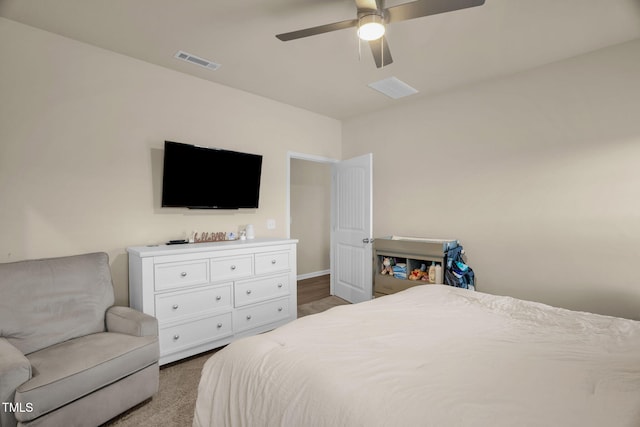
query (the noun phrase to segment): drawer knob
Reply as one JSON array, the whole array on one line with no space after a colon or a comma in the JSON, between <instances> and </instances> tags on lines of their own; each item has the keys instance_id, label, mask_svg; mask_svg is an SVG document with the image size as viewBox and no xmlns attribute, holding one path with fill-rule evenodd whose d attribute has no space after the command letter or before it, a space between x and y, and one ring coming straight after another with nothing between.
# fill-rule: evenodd
<instances>
[{"instance_id":1,"label":"drawer knob","mask_svg":"<svg viewBox=\"0 0 640 427\"><path fill-rule=\"evenodd\" d=\"M184 271L180 273L181 278L182 277L186 277L187 276L187 272L184 272Z\"/></svg>"},{"instance_id":2,"label":"drawer knob","mask_svg":"<svg viewBox=\"0 0 640 427\"><path fill-rule=\"evenodd\" d=\"M271 263L275 265L277 261L275 260L277 259L273 259L272 261L271 259Z\"/></svg>"},{"instance_id":3,"label":"drawer knob","mask_svg":"<svg viewBox=\"0 0 640 427\"><path fill-rule=\"evenodd\" d=\"M173 310L177 310L179 307L179 305L178 304L174 304L172 307Z\"/></svg>"},{"instance_id":4,"label":"drawer knob","mask_svg":"<svg viewBox=\"0 0 640 427\"><path fill-rule=\"evenodd\" d=\"M277 287L280 288L284 287L283 286L283 284L282 283L278 283Z\"/></svg>"},{"instance_id":5,"label":"drawer knob","mask_svg":"<svg viewBox=\"0 0 640 427\"><path fill-rule=\"evenodd\" d=\"M176 341L180 338L180 335L179 334L176 334L173 336L173 340Z\"/></svg>"},{"instance_id":6,"label":"drawer knob","mask_svg":"<svg viewBox=\"0 0 640 427\"><path fill-rule=\"evenodd\" d=\"M246 294L249 295L253 292L249 289L249 290L246 291Z\"/></svg>"},{"instance_id":7,"label":"drawer knob","mask_svg":"<svg viewBox=\"0 0 640 427\"><path fill-rule=\"evenodd\" d=\"M236 265L231 265L230 268L231 270L235 270L236 269Z\"/></svg>"},{"instance_id":8,"label":"drawer knob","mask_svg":"<svg viewBox=\"0 0 640 427\"><path fill-rule=\"evenodd\" d=\"M283 309L283 307L278 307L278 312L281 312Z\"/></svg>"},{"instance_id":9,"label":"drawer knob","mask_svg":"<svg viewBox=\"0 0 640 427\"><path fill-rule=\"evenodd\" d=\"M246 318L247 320L251 320L251 315L247 315Z\"/></svg>"},{"instance_id":10,"label":"drawer knob","mask_svg":"<svg viewBox=\"0 0 640 427\"><path fill-rule=\"evenodd\" d=\"M217 328L222 328L223 324L222 323L218 323L217 326Z\"/></svg>"},{"instance_id":11,"label":"drawer knob","mask_svg":"<svg viewBox=\"0 0 640 427\"><path fill-rule=\"evenodd\" d=\"M219 295L216 296L216 301L220 301L222 297Z\"/></svg>"}]
</instances>

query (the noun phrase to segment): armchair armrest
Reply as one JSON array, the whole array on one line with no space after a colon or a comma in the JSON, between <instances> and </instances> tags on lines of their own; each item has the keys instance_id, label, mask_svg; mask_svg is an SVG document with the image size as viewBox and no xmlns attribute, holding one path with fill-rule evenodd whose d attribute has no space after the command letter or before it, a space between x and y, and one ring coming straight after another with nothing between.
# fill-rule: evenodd
<instances>
[{"instance_id":1,"label":"armchair armrest","mask_svg":"<svg viewBox=\"0 0 640 427\"><path fill-rule=\"evenodd\" d=\"M16 388L31 378L32 374L31 365L27 358L15 347L4 338L0 338L0 402L13 402ZM0 409L0 426L11 426L17 424L13 413L6 411L4 405Z\"/></svg>"},{"instance_id":2,"label":"armchair armrest","mask_svg":"<svg viewBox=\"0 0 640 427\"><path fill-rule=\"evenodd\" d=\"M128 307L120 306L111 306L106 313L106 327L108 332L117 332L135 336L158 336L158 323L156 318Z\"/></svg>"}]
</instances>

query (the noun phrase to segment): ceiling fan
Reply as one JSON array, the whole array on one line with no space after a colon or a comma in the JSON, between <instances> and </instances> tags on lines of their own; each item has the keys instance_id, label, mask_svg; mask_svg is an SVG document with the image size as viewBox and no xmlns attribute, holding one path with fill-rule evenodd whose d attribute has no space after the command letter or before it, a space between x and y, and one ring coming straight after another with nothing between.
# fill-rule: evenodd
<instances>
[{"instance_id":1,"label":"ceiling fan","mask_svg":"<svg viewBox=\"0 0 640 427\"><path fill-rule=\"evenodd\" d=\"M377 67L380 68L393 62L388 44L384 35L386 24L473 7L484 5L485 0L419 0L387 8L384 7L384 0L355 0L357 11L357 18L276 35L281 41L287 41L344 29L354 27L358 28L357 34L360 39L368 42L370 46Z\"/></svg>"}]
</instances>

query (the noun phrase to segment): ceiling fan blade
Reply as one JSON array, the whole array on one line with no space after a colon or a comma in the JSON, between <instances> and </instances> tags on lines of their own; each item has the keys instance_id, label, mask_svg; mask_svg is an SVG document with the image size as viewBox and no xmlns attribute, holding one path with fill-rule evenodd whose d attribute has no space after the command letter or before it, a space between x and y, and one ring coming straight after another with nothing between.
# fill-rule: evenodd
<instances>
[{"instance_id":1,"label":"ceiling fan blade","mask_svg":"<svg viewBox=\"0 0 640 427\"><path fill-rule=\"evenodd\" d=\"M357 18L352 20L347 20L329 24L318 26L286 33L276 35L276 37L282 41L288 41L292 40L329 32L340 30L357 26L358 22Z\"/></svg>"},{"instance_id":2,"label":"ceiling fan blade","mask_svg":"<svg viewBox=\"0 0 640 427\"><path fill-rule=\"evenodd\" d=\"M355 0L356 8L357 6L358 11L367 10L377 10L379 5L377 1L375 0Z\"/></svg>"},{"instance_id":3,"label":"ceiling fan blade","mask_svg":"<svg viewBox=\"0 0 640 427\"><path fill-rule=\"evenodd\" d=\"M393 61L388 43L385 36L380 38L369 42L371 49L377 68L381 68L392 63Z\"/></svg>"},{"instance_id":4,"label":"ceiling fan blade","mask_svg":"<svg viewBox=\"0 0 640 427\"><path fill-rule=\"evenodd\" d=\"M389 23L402 21L442 13L468 8L484 5L485 0L418 0L415 1L391 7L385 10L385 17Z\"/></svg>"}]
</instances>

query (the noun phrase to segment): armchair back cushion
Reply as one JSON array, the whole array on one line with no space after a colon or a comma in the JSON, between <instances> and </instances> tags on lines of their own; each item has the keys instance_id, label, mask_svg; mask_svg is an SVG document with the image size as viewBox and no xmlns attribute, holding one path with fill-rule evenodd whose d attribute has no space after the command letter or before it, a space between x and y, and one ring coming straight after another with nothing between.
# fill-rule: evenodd
<instances>
[{"instance_id":1,"label":"armchair back cushion","mask_svg":"<svg viewBox=\"0 0 640 427\"><path fill-rule=\"evenodd\" d=\"M92 253L68 257L33 260L0 264L0 337L5 338L25 355L67 340L94 333L105 331L105 311L115 303L107 253Z\"/></svg>"}]
</instances>

